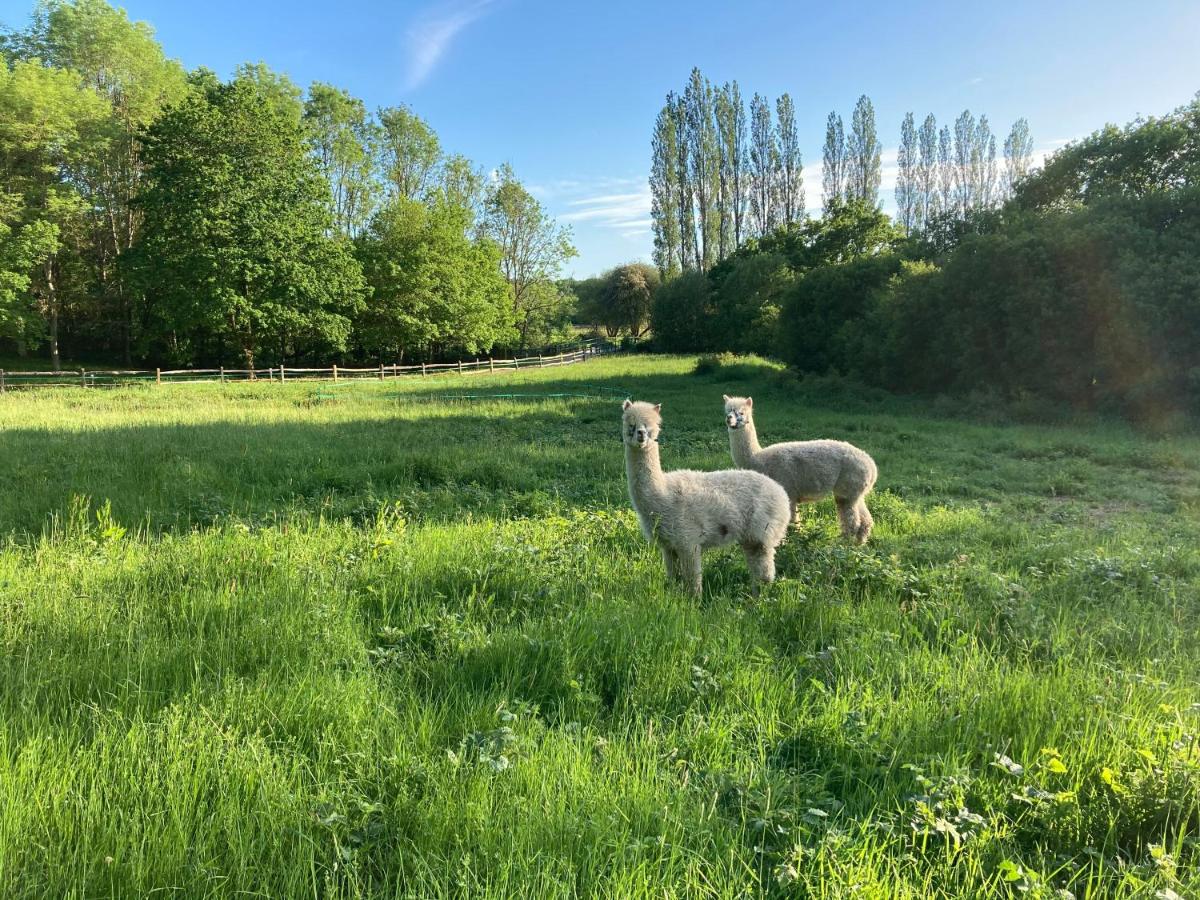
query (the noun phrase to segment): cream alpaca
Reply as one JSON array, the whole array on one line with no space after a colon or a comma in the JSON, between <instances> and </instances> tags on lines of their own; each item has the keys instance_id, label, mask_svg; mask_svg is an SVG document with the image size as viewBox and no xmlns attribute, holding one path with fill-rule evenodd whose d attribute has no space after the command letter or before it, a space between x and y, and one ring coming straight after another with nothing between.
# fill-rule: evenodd
<instances>
[{"instance_id":1,"label":"cream alpaca","mask_svg":"<svg viewBox=\"0 0 1200 900\"><path fill-rule=\"evenodd\" d=\"M724 396L725 410L732 457L737 466L763 473L782 485L789 497L791 515L794 519L797 503L814 501L831 492L834 496L843 535L863 544L872 531L873 520L864 500L877 479L877 465L866 452L846 442L831 440L796 441L774 444L764 449L759 444L752 416L753 399Z\"/></svg>"},{"instance_id":2,"label":"cream alpaca","mask_svg":"<svg viewBox=\"0 0 1200 900\"><path fill-rule=\"evenodd\" d=\"M630 497L646 539L660 546L669 579L678 579L695 595L700 596L702 585L701 551L734 542L741 544L751 573L758 581L771 582L775 578L774 552L787 533L789 511L787 494L776 482L755 472L732 470L709 472L680 470L664 473L661 468L657 440L661 425L660 406L626 400L623 405L622 432Z\"/></svg>"}]
</instances>

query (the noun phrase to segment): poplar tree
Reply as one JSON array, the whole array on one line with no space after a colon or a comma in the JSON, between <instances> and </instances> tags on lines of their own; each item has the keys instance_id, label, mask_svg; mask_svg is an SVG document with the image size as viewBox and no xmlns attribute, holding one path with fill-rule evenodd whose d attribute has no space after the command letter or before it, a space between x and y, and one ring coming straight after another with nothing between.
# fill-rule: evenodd
<instances>
[{"instance_id":1,"label":"poplar tree","mask_svg":"<svg viewBox=\"0 0 1200 900\"><path fill-rule=\"evenodd\" d=\"M780 164L779 173L780 213L783 223L788 225L802 220L804 216L805 202L802 174L802 159L796 125L794 105L789 95L785 92L776 102L778 143Z\"/></svg>"},{"instance_id":2,"label":"poplar tree","mask_svg":"<svg viewBox=\"0 0 1200 900\"><path fill-rule=\"evenodd\" d=\"M936 119L932 114L927 114L918 132L919 159L918 164L918 219L922 226L929 221L936 212L938 188L937 132Z\"/></svg>"},{"instance_id":3,"label":"poplar tree","mask_svg":"<svg viewBox=\"0 0 1200 900\"><path fill-rule=\"evenodd\" d=\"M770 107L766 98L756 93L751 102L751 148L750 152L752 185L751 210L756 235L762 236L771 232L777 224L776 198L777 190L775 183L779 154L776 142L776 134L772 124Z\"/></svg>"},{"instance_id":4,"label":"poplar tree","mask_svg":"<svg viewBox=\"0 0 1200 900\"><path fill-rule=\"evenodd\" d=\"M695 249L697 269L706 270L715 262L719 228L719 215L714 202L718 190L719 166L713 107L713 89L698 68L693 68L684 96L691 175L691 185L695 201L698 236Z\"/></svg>"},{"instance_id":5,"label":"poplar tree","mask_svg":"<svg viewBox=\"0 0 1200 900\"><path fill-rule=\"evenodd\" d=\"M826 135L823 150L823 170L822 174L823 204L826 213L843 199L846 188L846 150L842 118L837 113L831 111L827 119Z\"/></svg>"},{"instance_id":6,"label":"poplar tree","mask_svg":"<svg viewBox=\"0 0 1200 900\"><path fill-rule=\"evenodd\" d=\"M949 126L943 126L939 132L938 143L938 173L937 177L939 200L939 213L943 215L953 213L956 207L955 198L955 182L951 132Z\"/></svg>"},{"instance_id":7,"label":"poplar tree","mask_svg":"<svg viewBox=\"0 0 1200 900\"><path fill-rule=\"evenodd\" d=\"M652 165L650 177L651 206L654 240L654 260L664 278L682 269L678 210L680 185L678 174L678 152L675 116L669 99L657 116L652 142Z\"/></svg>"},{"instance_id":8,"label":"poplar tree","mask_svg":"<svg viewBox=\"0 0 1200 900\"><path fill-rule=\"evenodd\" d=\"M729 137L730 155L733 177L731 197L735 248L741 246L746 230L746 221L749 190L747 129L746 112L738 84L735 79L731 84L728 97L732 112L731 129Z\"/></svg>"},{"instance_id":9,"label":"poplar tree","mask_svg":"<svg viewBox=\"0 0 1200 900\"><path fill-rule=\"evenodd\" d=\"M867 95L862 95L857 102L852 117L851 132L847 142L847 193L850 198L861 200L873 208L879 205L879 188L881 181L881 145L877 137L873 105Z\"/></svg>"},{"instance_id":10,"label":"poplar tree","mask_svg":"<svg viewBox=\"0 0 1200 900\"><path fill-rule=\"evenodd\" d=\"M1028 174L1031 167L1033 146L1028 121L1022 117L1014 123L1004 144L1005 169L1003 176L1003 191L1005 196L1011 196L1017 184Z\"/></svg>"},{"instance_id":11,"label":"poplar tree","mask_svg":"<svg viewBox=\"0 0 1200 900\"><path fill-rule=\"evenodd\" d=\"M917 136L913 114L910 112L905 115L901 130L901 139L898 154L898 176L895 190L895 194L899 221L906 232L911 233L920 225L919 181Z\"/></svg>"},{"instance_id":12,"label":"poplar tree","mask_svg":"<svg viewBox=\"0 0 1200 900\"><path fill-rule=\"evenodd\" d=\"M963 218L967 216L975 204L976 196L976 183L975 172L978 164L977 157L977 128L975 119L969 110L964 110L955 121L954 130L954 153L953 162L954 208L957 215Z\"/></svg>"}]
</instances>

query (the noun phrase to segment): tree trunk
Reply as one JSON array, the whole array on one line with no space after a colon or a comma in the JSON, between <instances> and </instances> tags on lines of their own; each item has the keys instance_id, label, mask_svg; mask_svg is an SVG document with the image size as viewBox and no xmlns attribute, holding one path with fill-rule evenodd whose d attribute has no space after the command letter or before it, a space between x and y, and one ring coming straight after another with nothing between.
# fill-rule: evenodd
<instances>
[{"instance_id":1,"label":"tree trunk","mask_svg":"<svg viewBox=\"0 0 1200 900\"><path fill-rule=\"evenodd\" d=\"M53 269L54 263L52 258L45 263L46 296L48 319L50 354L53 371L57 373L61 368L58 340L59 326L59 311Z\"/></svg>"}]
</instances>

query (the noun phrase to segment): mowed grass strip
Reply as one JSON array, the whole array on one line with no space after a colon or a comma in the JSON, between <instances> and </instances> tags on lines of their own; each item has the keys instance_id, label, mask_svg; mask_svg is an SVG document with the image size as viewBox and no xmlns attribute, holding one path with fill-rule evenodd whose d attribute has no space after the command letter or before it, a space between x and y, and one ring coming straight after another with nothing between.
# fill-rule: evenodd
<instances>
[{"instance_id":1,"label":"mowed grass strip","mask_svg":"<svg viewBox=\"0 0 1200 900\"><path fill-rule=\"evenodd\" d=\"M5 897L784 896L964 896L1193 897L1200 889L1196 866L1200 828L1200 522L1200 441L1148 438L1118 427L983 426L929 415L906 401L815 392L764 363L694 375L692 358L626 357L525 374L329 385L276 384L47 391L0 396L0 890ZM618 432L620 392L664 403L663 464L714 469L728 464L720 394L753 394L764 440L842 436L872 452L881 466L874 540L861 550L839 542L831 502L810 507L779 555L780 582L755 600L738 552L707 555L702 602L666 587L659 557L641 538L627 501ZM463 393L583 393L587 398L449 400Z\"/></svg>"}]
</instances>

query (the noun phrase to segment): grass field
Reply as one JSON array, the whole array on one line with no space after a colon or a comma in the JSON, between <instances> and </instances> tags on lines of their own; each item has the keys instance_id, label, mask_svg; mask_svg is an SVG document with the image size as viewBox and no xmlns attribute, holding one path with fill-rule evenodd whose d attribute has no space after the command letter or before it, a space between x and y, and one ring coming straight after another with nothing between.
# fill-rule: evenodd
<instances>
[{"instance_id":1,"label":"grass field","mask_svg":"<svg viewBox=\"0 0 1200 900\"><path fill-rule=\"evenodd\" d=\"M1150 439L1117 427L986 426L933 416L906 402L805 389L765 364L736 365L694 376L692 358L619 357L529 374L337 385L197 385L3 394L0 406L0 897L890 897L1200 897L1200 439ZM665 586L660 558L641 538L625 492L618 400L625 394L663 402L665 466L727 467L721 393L752 393L762 438L845 437L872 452L880 466L873 541L860 550L839 541L831 501L812 507L779 553L781 581L754 599L739 551L708 554L701 602ZM454 400L462 392L585 396Z\"/></svg>"}]
</instances>

